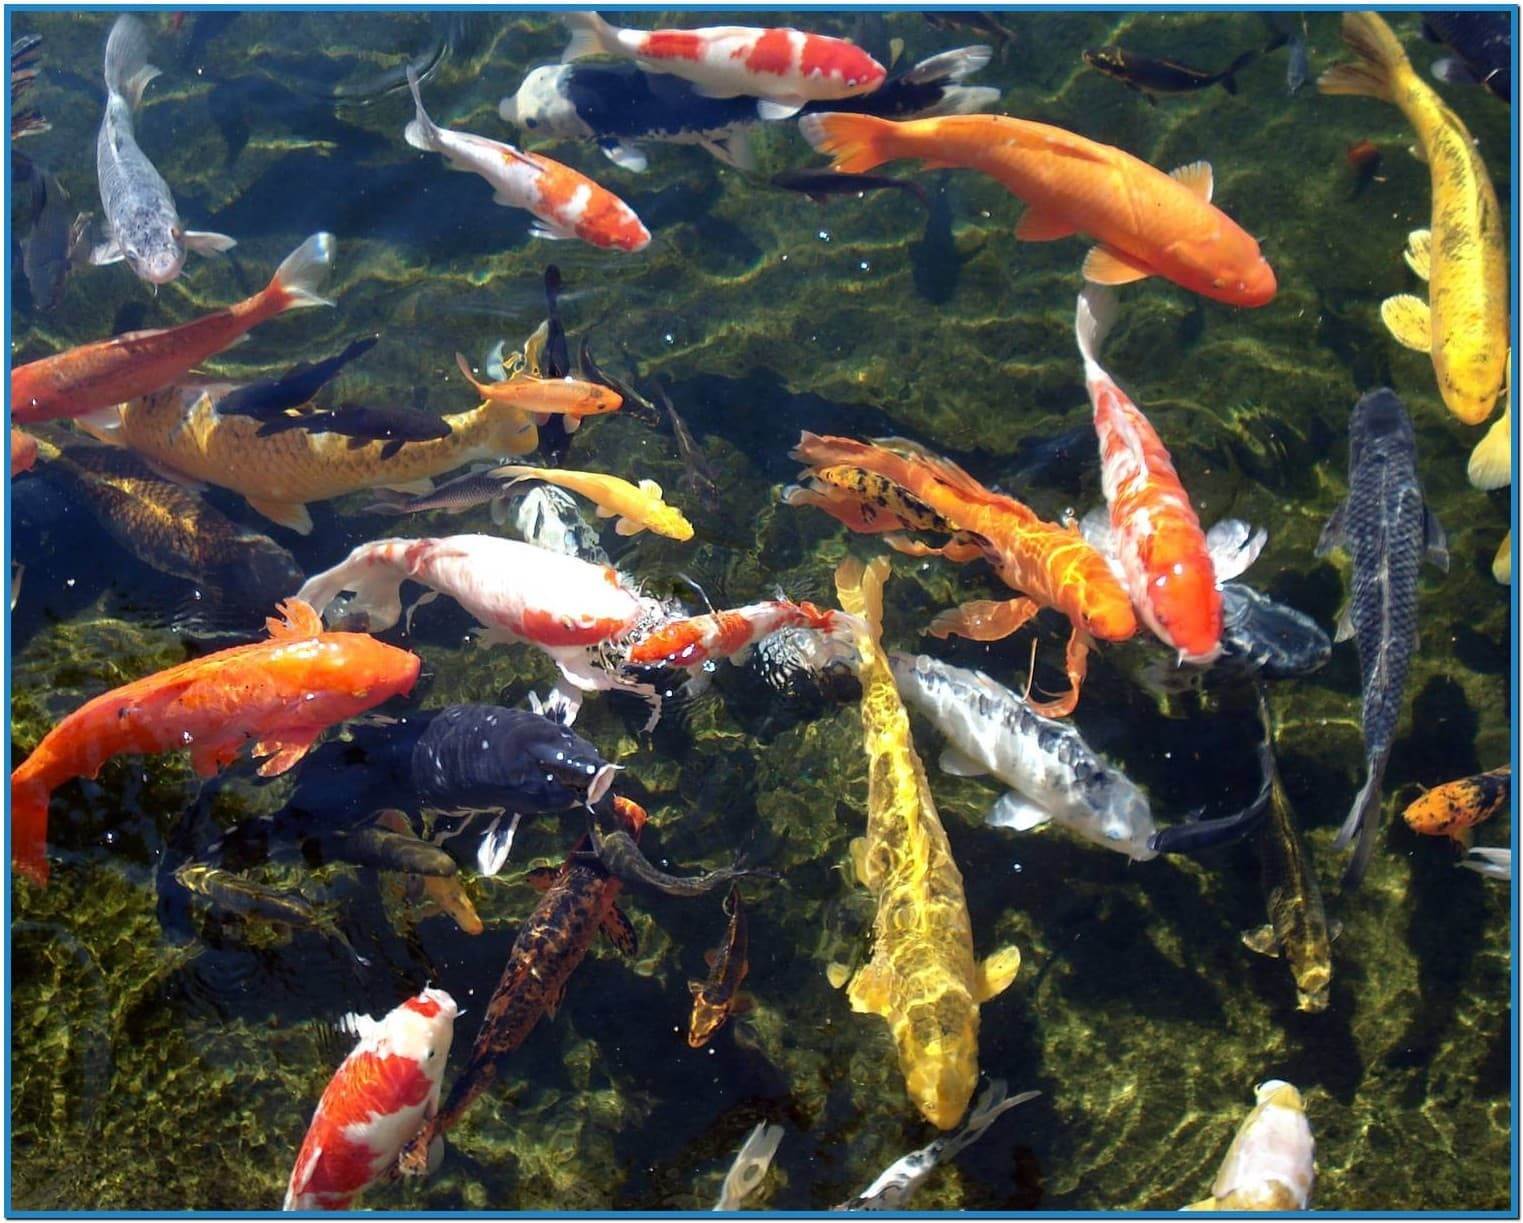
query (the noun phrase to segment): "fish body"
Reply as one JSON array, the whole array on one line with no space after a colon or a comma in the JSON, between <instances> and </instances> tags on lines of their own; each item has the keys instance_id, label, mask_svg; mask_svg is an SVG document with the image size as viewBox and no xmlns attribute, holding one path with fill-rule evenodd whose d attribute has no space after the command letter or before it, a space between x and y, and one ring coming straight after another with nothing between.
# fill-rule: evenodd
<instances>
[{"instance_id":1,"label":"fish body","mask_svg":"<svg viewBox=\"0 0 1523 1223\"><path fill-rule=\"evenodd\" d=\"M811 694L820 699L855 701L861 698L861 686L855 675L855 650L849 641L839 636L800 626L785 626L756 641L752 664L770 688L790 699L806 698Z\"/></svg>"},{"instance_id":2,"label":"fish body","mask_svg":"<svg viewBox=\"0 0 1523 1223\"><path fill-rule=\"evenodd\" d=\"M566 376L551 378L520 373L512 378L486 383L477 380L464 356L456 353L457 366L484 401L508 405L543 416L562 415L579 420L586 417L618 411L622 404L622 397L610 388L600 384Z\"/></svg>"},{"instance_id":3,"label":"fish body","mask_svg":"<svg viewBox=\"0 0 1523 1223\"><path fill-rule=\"evenodd\" d=\"M747 869L739 864L706 872L697 876L675 876L660 870L645 857L634 838L620 828L604 834L592 826L590 833L594 854L608 872L626 882L648 886L669 895L688 898L702 895L736 879L759 872Z\"/></svg>"},{"instance_id":4,"label":"fish body","mask_svg":"<svg viewBox=\"0 0 1523 1223\"><path fill-rule=\"evenodd\" d=\"M1288 46L1286 68L1286 91L1292 97L1299 93L1310 77L1310 66L1308 49L1304 33L1294 32L1288 38Z\"/></svg>"},{"instance_id":5,"label":"fish body","mask_svg":"<svg viewBox=\"0 0 1523 1223\"><path fill-rule=\"evenodd\" d=\"M1156 96L1196 92L1219 84L1229 95L1237 92L1235 74L1257 58L1258 51L1248 51L1218 72L1204 71L1172 60L1147 56L1113 45L1084 50L1081 57L1088 66L1144 95L1150 103L1156 104Z\"/></svg>"},{"instance_id":6,"label":"fish body","mask_svg":"<svg viewBox=\"0 0 1523 1223\"><path fill-rule=\"evenodd\" d=\"M1226 582L1221 585L1223 617L1222 653L1218 663L1233 669L1245 669L1269 678L1292 678L1307 675L1321 668L1331 656L1332 643L1317 623L1303 613L1240 583Z\"/></svg>"},{"instance_id":7,"label":"fish body","mask_svg":"<svg viewBox=\"0 0 1523 1223\"><path fill-rule=\"evenodd\" d=\"M265 437L294 429L316 434L335 434L347 438L349 449L357 448L369 442L383 442L378 458L384 461L393 458L405 444L443 439L450 436L451 429L448 421L427 413L401 407L346 404L336 408L275 417L263 421L255 436Z\"/></svg>"},{"instance_id":8,"label":"fish body","mask_svg":"<svg viewBox=\"0 0 1523 1223\"><path fill-rule=\"evenodd\" d=\"M452 168L479 174L494 188L493 202L503 206L524 209L537 219L530 229L533 236L552 239L579 239L600 248L633 252L643 249L651 239L648 231L630 206L610 191L570 167L537 154L522 152L513 146L468 133L439 128L426 113L419 90L415 72L408 75L417 115L405 128L404 137L412 147L442 155Z\"/></svg>"},{"instance_id":9,"label":"fish body","mask_svg":"<svg viewBox=\"0 0 1523 1223\"><path fill-rule=\"evenodd\" d=\"M748 972L748 924L739 887L733 883L723 906L729 917L725 935L718 947L705 955L710 969L707 979L689 981L693 1002L687 1041L691 1048L703 1048L736 1011L741 999L740 989Z\"/></svg>"},{"instance_id":10,"label":"fish body","mask_svg":"<svg viewBox=\"0 0 1523 1223\"><path fill-rule=\"evenodd\" d=\"M1403 404L1391 390L1382 387L1363 396L1354 407L1350 425L1349 495L1326 524L1315 553L1319 556L1341 545L1352 561L1349 600L1340 619L1336 641L1354 637L1360 662L1362 696L1361 721L1368 775L1334 844L1341 849L1357 837L1357 848L1343 878L1346 889L1358 885L1374 849L1380 813L1380 787L1401 712L1408 669L1417 640L1417 588L1419 567L1425 555L1447 572L1448 556L1442 525L1425 503L1417 474L1415 436Z\"/></svg>"},{"instance_id":11,"label":"fish body","mask_svg":"<svg viewBox=\"0 0 1523 1223\"><path fill-rule=\"evenodd\" d=\"M1315 1144L1305 1113L1302 1097L1295 1087L1281 1080L1268 1080L1255 1088L1256 1105L1241 1125L1212 1185L1212 1196L1185 1208L1191 1210L1233 1210L1282 1211L1307 1209L1315 1179Z\"/></svg>"},{"instance_id":12,"label":"fish body","mask_svg":"<svg viewBox=\"0 0 1523 1223\"><path fill-rule=\"evenodd\" d=\"M401 866L400 876L404 897L421 896L427 909L448 915L467 936L478 936L484 932L484 925L461 881L453 859L436 845L422 841L413 835L410 821L404 813L396 809L387 809L377 813L375 825L358 833L363 837L368 836L368 847L383 851L376 856L389 858L393 864L388 869L395 871ZM449 863L450 870L434 869L422 873L410 868L420 865L435 866L436 856Z\"/></svg>"},{"instance_id":13,"label":"fish body","mask_svg":"<svg viewBox=\"0 0 1523 1223\"><path fill-rule=\"evenodd\" d=\"M331 935L362 964L369 963L356 952L334 920L297 893L264 886L231 872L198 862L185 862L174 871L174 879L190 892L207 900L216 908L293 929L312 930Z\"/></svg>"},{"instance_id":14,"label":"fish body","mask_svg":"<svg viewBox=\"0 0 1523 1223\"><path fill-rule=\"evenodd\" d=\"M132 119L146 85L160 72L148 62L148 38L140 21L125 13L114 22L106 44L104 70L107 100L97 139L97 172L108 242L92 256L95 263L108 263L124 258L139 278L154 286L169 283L180 274L188 248L204 254L219 253L237 244L224 234L186 232L176 211L170 188L136 143Z\"/></svg>"},{"instance_id":15,"label":"fish body","mask_svg":"<svg viewBox=\"0 0 1523 1223\"><path fill-rule=\"evenodd\" d=\"M1494 96L1510 104L1513 56L1509 14L1503 10L1475 11L1424 11L1421 16L1424 36L1452 48L1460 62L1441 60L1433 64L1433 76L1455 84L1467 82L1484 85Z\"/></svg>"},{"instance_id":16,"label":"fish body","mask_svg":"<svg viewBox=\"0 0 1523 1223\"><path fill-rule=\"evenodd\" d=\"M14 367L11 373L11 416L19 423L85 415L165 389L203 361L228 347L251 329L285 310L332 304L314 293L332 260L333 238L327 233L313 235L282 262L267 287L239 303L178 326L160 330L126 333Z\"/></svg>"},{"instance_id":17,"label":"fish body","mask_svg":"<svg viewBox=\"0 0 1523 1223\"><path fill-rule=\"evenodd\" d=\"M1467 424L1479 424L1489 416L1503 387L1510 339L1506 231L1494 189L1482 157L1461 120L1413 68L1395 35L1376 12L1352 12L1343 14L1342 38L1355 54L1355 63L1333 66L1318 79L1322 93L1371 96L1400 107L1417 134L1417 150L1430 169L1432 197L1430 284L1429 304L1431 356L1443 401L1456 418Z\"/></svg>"},{"instance_id":18,"label":"fish body","mask_svg":"<svg viewBox=\"0 0 1523 1223\"><path fill-rule=\"evenodd\" d=\"M625 657L629 664L645 666L665 665L694 669L714 660L743 658L759 639L786 627L807 627L830 633L838 632L847 624L840 613L815 607L811 602L795 603L786 599L778 599L668 622L633 644Z\"/></svg>"},{"instance_id":19,"label":"fish body","mask_svg":"<svg viewBox=\"0 0 1523 1223\"><path fill-rule=\"evenodd\" d=\"M305 405L347 365L373 348L379 340L378 334L353 341L340 353L313 363L301 362L277 377L241 386L222 397L218 403L218 412L224 416L242 415L253 417L262 421L271 419L288 409Z\"/></svg>"},{"instance_id":20,"label":"fish body","mask_svg":"<svg viewBox=\"0 0 1523 1223\"><path fill-rule=\"evenodd\" d=\"M48 476L61 478L101 525L124 549L153 569L202 585L215 598L240 609L270 606L302 582L304 575L291 553L265 535L236 525L197 493L159 475L132 452L98 445L73 444L64 446L47 467Z\"/></svg>"},{"instance_id":21,"label":"fish body","mask_svg":"<svg viewBox=\"0 0 1523 1223\"><path fill-rule=\"evenodd\" d=\"M10 431L10 474L13 478L30 470L35 464L38 454L38 440L25 431L12 427Z\"/></svg>"},{"instance_id":22,"label":"fish body","mask_svg":"<svg viewBox=\"0 0 1523 1223\"><path fill-rule=\"evenodd\" d=\"M938 554L957 563L985 557L1005 583L1023 597L1003 602L977 601L938 616L927 631L938 637L956 634L979 640L998 640L1018 630L1043 606L1065 613L1073 626L1064 663L1071 690L1051 701L1036 703L1031 707L1046 717L1065 717L1076 706L1093 638L1118 642L1134 635L1138 624L1130 599L1103 556L1074 528L1044 522L1025 504L986 488L956 464L898 438L874 444L805 432L790 457L809 465L810 488L786 490L785 498L792 505L804 500L832 512L854 530L898 531L897 517L883 514L864 522L864 508L875 511L883 507L814 483L814 472L842 463L873 472L914 497L960 533L938 549L888 536L893 547L913 555ZM810 492L825 494L817 499L799 497Z\"/></svg>"},{"instance_id":23,"label":"fish body","mask_svg":"<svg viewBox=\"0 0 1523 1223\"><path fill-rule=\"evenodd\" d=\"M259 420L246 416L222 416L218 410L219 400L238 389L231 383L177 385L118 407L114 427L90 430L103 440L127 446L163 470L190 481L202 481L239 492L263 516L304 536L313 530L307 504L366 489L404 487L415 493L432 487L431 478L475 461L528 452L536 445L537 431L531 419L513 407L491 404L439 419L450 428L448 436L408 445L393 457L383 459L384 443L374 442L352 448L347 438L297 429L261 437Z\"/></svg>"},{"instance_id":24,"label":"fish body","mask_svg":"<svg viewBox=\"0 0 1523 1223\"><path fill-rule=\"evenodd\" d=\"M498 112L503 119L538 137L595 142L607 157L622 168L642 173L649 164L641 142L696 144L728 164L749 168L754 162L748 139L760 121L754 98L713 98L704 96L694 85L675 77L649 73L631 63L597 64L579 62L539 67L529 72L515 94L502 100ZM825 109L847 109L894 119L953 113L970 113L995 103L999 90L965 85L961 82L988 62L989 48L974 45L937 55L889 79L871 93L825 103L807 103L802 113Z\"/></svg>"},{"instance_id":25,"label":"fish body","mask_svg":"<svg viewBox=\"0 0 1523 1223\"><path fill-rule=\"evenodd\" d=\"M899 694L907 704L925 716L949 741L940 761L944 770L964 777L991 774L1010 789L989 812L988 823L1025 831L1053 821L1098 846L1144 861L1157 856L1149 843L1156 828L1146 797L1126 776L1106 763L1089 747L1071 723L1041 717L1020 697L982 673L955 667L924 655L913 656L894 651L888 657Z\"/></svg>"},{"instance_id":26,"label":"fish body","mask_svg":"<svg viewBox=\"0 0 1523 1223\"><path fill-rule=\"evenodd\" d=\"M504 1059L523 1043L543 1015L553 1018L564 999L569 980L586 955L600 930L627 956L636 951L634 930L616 904L622 885L593 858L575 850L559 868L539 868L530 877L544 893L515 940L496 988L488 1001L465 1069L461 1071L437 1116L408 1143L397 1164L405 1175L422 1175L427 1169L429 1146L459 1121L470 1105L494 1083ZM638 805L616 797L614 807L626 830L637 836L645 815Z\"/></svg>"},{"instance_id":27,"label":"fish body","mask_svg":"<svg viewBox=\"0 0 1523 1223\"><path fill-rule=\"evenodd\" d=\"M689 30L647 31L614 27L593 12L569 12L561 15L573 35L562 57L563 64L597 53L632 60L646 72L675 75L692 83L702 95L715 98L742 96L757 98L756 112L763 119L782 119L797 113L807 102L839 99L873 92L887 77L882 65L849 41L787 28L713 27Z\"/></svg>"},{"instance_id":28,"label":"fish body","mask_svg":"<svg viewBox=\"0 0 1523 1223\"><path fill-rule=\"evenodd\" d=\"M450 994L428 987L390 1012L378 1022L364 1015L350 1019L361 1038L326 1086L296 1158L283 1205L284 1210L348 1210L356 1196L391 1169L402 1147L436 1112L458 1009Z\"/></svg>"},{"instance_id":29,"label":"fish body","mask_svg":"<svg viewBox=\"0 0 1523 1223\"><path fill-rule=\"evenodd\" d=\"M783 1126L761 1122L751 1131L724 1178L719 1195L713 1208L714 1211L738 1211L744 1201L760 1184L770 1166L784 1133Z\"/></svg>"},{"instance_id":30,"label":"fish body","mask_svg":"<svg viewBox=\"0 0 1523 1223\"><path fill-rule=\"evenodd\" d=\"M1404 821L1411 830L1422 835L1447 836L1463 848L1468 849L1472 828L1508 808L1511 800L1511 776L1510 766L1436 786L1407 807L1403 814Z\"/></svg>"},{"instance_id":31,"label":"fish body","mask_svg":"<svg viewBox=\"0 0 1523 1223\"><path fill-rule=\"evenodd\" d=\"M48 311L57 306L69 274L89 261L88 231L93 214L75 212L68 195L57 178L44 170L37 182L44 198L31 229L21 243L23 270L34 305L39 310Z\"/></svg>"},{"instance_id":32,"label":"fish body","mask_svg":"<svg viewBox=\"0 0 1523 1223\"><path fill-rule=\"evenodd\" d=\"M957 1125L967 1109L978 1076L977 1049L980 1004L1000 994L1013 980L1021 962L1018 950L1009 946L980 964L974 960L971 926L962 881L911 737L909 724L889 663L880 646L881 593L888 562L881 557L866 569L852 558L841 563L835 578L843 610L865 622L856 636L859 675L863 686L861 714L868 767L867 830L851 845L855 874L876 898L872 959L851 978L847 992L853 1010L880 1015L889 1025L910 1098L925 1119L944 1131Z\"/></svg>"},{"instance_id":33,"label":"fish body","mask_svg":"<svg viewBox=\"0 0 1523 1223\"><path fill-rule=\"evenodd\" d=\"M630 536L648 529L663 536L685 542L694 536L693 526L679 510L663 501L661 486L651 479L642 479L637 485L605 473L515 465L509 465L494 470L492 474L510 483L525 480L544 482L575 492L595 502L598 516L615 518L615 531L621 536Z\"/></svg>"},{"instance_id":34,"label":"fish body","mask_svg":"<svg viewBox=\"0 0 1523 1223\"><path fill-rule=\"evenodd\" d=\"M776 174L769 180L772 186L806 195L817 203L826 203L831 197L844 195L857 196L870 191L895 190L912 196L929 208L930 202L923 188L916 182L882 175L862 174L847 176L834 174L828 171L791 171Z\"/></svg>"},{"instance_id":35,"label":"fish body","mask_svg":"<svg viewBox=\"0 0 1523 1223\"><path fill-rule=\"evenodd\" d=\"M455 877L459 869L454 859L443 849L414 835L405 814L395 809L387 809L377 813L375 824L324 836L322 845L325 856L378 870L439 878Z\"/></svg>"},{"instance_id":36,"label":"fish body","mask_svg":"<svg viewBox=\"0 0 1523 1223\"><path fill-rule=\"evenodd\" d=\"M667 394L662 390L663 407L672 430L678 453L685 469L681 484L698 499L703 508L713 514L718 514L723 506L724 498L714 471L703 450Z\"/></svg>"},{"instance_id":37,"label":"fish body","mask_svg":"<svg viewBox=\"0 0 1523 1223\"><path fill-rule=\"evenodd\" d=\"M194 772L205 779L228 765L250 741L262 776L276 776L296 765L326 728L412 689L421 668L419 657L361 634L324 632L316 612L298 599L280 604L281 619L268 620L269 639L206 655L124 685L86 703L54 727L11 775L12 865L44 885L49 874L45 853L48 801L53 790L74 777L94 778L107 760L121 754L154 754L188 748Z\"/></svg>"},{"instance_id":38,"label":"fish body","mask_svg":"<svg viewBox=\"0 0 1523 1223\"><path fill-rule=\"evenodd\" d=\"M1273 299L1276 276L1253 238L1211 203L1212 177L1208 163L1196 162L1167 174L1121 150L1053 126L1004 116L977 115L949 116L896 123L863 115L823 114L800 119L800 131L816 150L834 156L833 170L857 174L901 158L918 159L932 166L973 169L993 178L1028 206L1014 233L1019 240L1050 241L1081 233L1097 241L1083 264L1086 281L1117 286L1157 275L1206 297L1240 306L1261 306Z\"/></svg>"}]
</instances>

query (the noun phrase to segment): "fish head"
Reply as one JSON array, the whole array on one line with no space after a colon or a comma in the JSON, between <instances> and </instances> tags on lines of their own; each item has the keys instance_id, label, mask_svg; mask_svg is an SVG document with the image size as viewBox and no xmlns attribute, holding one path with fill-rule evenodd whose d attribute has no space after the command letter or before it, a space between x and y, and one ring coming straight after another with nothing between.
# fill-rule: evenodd
<instances>
[{"instance_id":1,"label":"fish head","mask_svg":"<svg viewBox=\"0 0 1523 1223\"><path fill-rule=\"evenodd\" d=\"M1177 651L1181 662L1207 666L1220 655L1223 626L1222 601L1209 557L1192 557L1182 552L1171 555L1167 540L1156 537L1153 560L1154 576L1150 578L1143 613L1148 626L1159 638Z\"/></svg>"},{"instance_id":2,"label":"fish head","mask_svg":"<svg viewBox=\"0 0 1523 1223\"><path fill-rule=\"evenodd\" d=\"M1269 262L1259 253L1250 264L1235 275L1222 278L1217 286L1226 290L1223 300L1240 306L1253 307L1265 305L1273 299L1277 291L1277 279Z\"/></svg>"},{"instance_id":3,"label":"fish head","mask_svg":"<svg viewBox=\"0 0 1523 1223\"><path fill-rule=\"evenodd\" d=\"M122 256L138 277L154 285L163 285L171 282L179 276L186 258L182 232L177 226L166 230L154 227L121 244Z\"/></svg>"},{"instance_id":4,"label":"fish head","mask_svg":"<svg viewBox=\"0 0 1523 1223\"><path fill-rule=\"evenodd\" d=\"M293 661L300 689L299 700L300 722L311 725L332 725L379 705L395 696L411 693L421 671L421 659L417 655L379 641L367 634L326 632L316 639L291 642L286 652Z\"/></svg>"},{"instance_id":5,"label":"fish head","mask_svg":"<svg viewBox=\"0 0 1523 1223\"><path fill-rule=\"evenodd\" d=\"M687 1039L690 1048L700 1048L706 1045L711 1038L726 1023L730 1012L727 1006L710 1002L704 993L695 991L689 1031Z\"/></svg>"},{"instance_id":6,"label":"fish head","mask_svg":"<svg viewBox=\"0 0 1523 1223\"><path fill-rule=\"evenodd\" d=\"M527 75L514 95L503 98L499 105L499 114L504 121L536 135L566 139L592 139L596 131L580 116L572 96L572 73L577 70L572 64L556 64L536 68Z\"/></svg>"},{"instance_id":7,"label":"fish head","mask_svg":"<svg viewBox=\"0 0 1523 1223\"><path fill-rule=\"evenodd\" d=\"M609 220L594 237L599 245L631 253L644 249L652 239L649 231L633 210L626 205L610 210Z\"/></svg>"},{"instance_id":8,"label":"fish head","mask_svg":"<svg viewBox=\"0 0 1523 1223\"><path fill-rule=\"evenodd\" d=\"M435 1086L441 1081L452 1042L454 1022L459 1012L457 1005L450 994L440 989L426 988L416 996L407 999L385 1017L376 1034L378 1044L383 1045L389 1057L397 1057L413 1064Z\"/></svg>"},{"instance_id":9,"label":"fish head","mask_svg":"<svg viewBox=\"0 0 1523 1223\"><path fill-rule=\"evenodd\" d=\"M955 1127L965 1114L977 1080L977 1008L964 990L948 989L934 998L913 1004L906 1024L899 1025L898 1043L900 1060L911 1100L926 1119L944 1131Z\"/></svg>"},{"instance_id":10,"label":"fish head","mask_svg":"<svg viewBox=\"0 0 1523 1223\"><path fill-rule=\"evenodd\" d=\"M1134 861L1145 861L1157 856L1149 843L1157 830L1147 798L1139 788L1123 774L1103 765L1080 766L1075 769L1076 779L1083 791L1090 817L1082 830L1094 843L1125 854Z\"/></svg>"},{"instance_id":11,"label":"fish head","mask_svg":"<svg viewBox=\"0 0 1523 1223\"><path fill-rule=\"evenodd\" d=\"M597 802L608 792L618 768L602 758L596 747L556 720L523 711L506 711L517 715L511 733L496 737L492 750L498 757L501 785L513 794L513 809L549 812Z\"/></svg>"},{"instance_id":12,"label":"fish head","mask_svg":"<svg viewBox=\"0 0 1523 1223\"><path fill-rule=\"evenodd\" d=\"M1127 70L1122 50L1115 46L1103 46L1098 48L1082 50L1081 56L1086 65L1107 75L1116 76L1124 76Z\"/></svg>"},{"instance_id":13,"label":"fish head","mask_svg":"<svg viewBox=\"0 0 1523 1223\"><path fill-rule=\"evenodd\" d=\"M1400 398L1390 388L1380 387L1368 392L1359 399L1353 410L1350 425L1351 464L1356 462L1365 445L1387 438L1414 444L1413 426Z\"/></svg>"},{"instance_id":14,"label":"fish head","mask_svg":"<svg viewBox=\"0 0 1523 1223\"><path fill-rule=\"evenodd\" d=\"M267 536L256 532L249 532L240 537L241 551L237 563L226 567L221 585L224 592L240 606L265 607L300 587L305 579L305 574L291 553Z\"/></svg>"},{"instance_id":15,"label":"fish head","mask_svg":"<svg viewBox=\"0 0 1523 1223\"><path fill-rule=\"evenodd\" d=\"M1137 619L1130 598L1111 576L1105 561L1096 554L1095 559L1101 571L1098 575L1104 582L1089 586L1080 614L1085 629L1098 640L1119 641L1128 639L1136 633Z\"/></svg>"}]
</instances>

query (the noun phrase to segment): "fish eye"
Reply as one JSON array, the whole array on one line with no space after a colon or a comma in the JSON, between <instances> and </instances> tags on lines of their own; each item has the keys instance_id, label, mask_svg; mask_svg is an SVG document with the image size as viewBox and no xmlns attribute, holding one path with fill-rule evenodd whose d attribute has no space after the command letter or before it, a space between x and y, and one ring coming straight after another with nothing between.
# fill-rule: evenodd
<instances>
[{"instance_id":1,"label":"fish eye","mask_svg":"<svg viewBox=\"0 0 1523 1223\"><path fill-rule=\"evenodd\" d=\"M536 128L538 123L536 119L526 117L523 121L523 126L528 130L532 130Z\"/></svg>"}]
</instances>

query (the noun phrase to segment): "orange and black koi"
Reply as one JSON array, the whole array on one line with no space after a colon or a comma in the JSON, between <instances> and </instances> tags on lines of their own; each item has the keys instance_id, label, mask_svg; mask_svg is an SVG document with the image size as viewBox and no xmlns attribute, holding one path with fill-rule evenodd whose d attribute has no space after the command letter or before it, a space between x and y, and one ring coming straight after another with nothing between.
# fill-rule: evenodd
<instances>
[{"instance_id":1,"label":"orange and black koi","mask_svg":"<svg viewBox=\"0 0 1523 1223\"><path fill-rule=\"evenodd\" d=\"M724 910L730 917L723 943L704 955L711 972L705 981L690 980L689 989L694 997L687 1040L691 1048L702 1048L733 1015L744 1013L750 1006L739 990L748 972L748 926L738 885L733 885L724 903Z\"/></svg>"}]
</instances>

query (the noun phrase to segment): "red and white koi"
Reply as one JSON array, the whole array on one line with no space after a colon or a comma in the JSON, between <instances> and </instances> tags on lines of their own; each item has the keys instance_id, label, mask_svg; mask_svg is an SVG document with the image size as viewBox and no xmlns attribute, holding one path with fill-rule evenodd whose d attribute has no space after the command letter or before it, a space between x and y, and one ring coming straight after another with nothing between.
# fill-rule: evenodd
<instances>
[{"instance_id":1,"label":"red and white koi","mask_svg":"<svg viewBox=\"0 0 1523 1223\"><path fill-rule=\"evenodd\" d=\"M378 1021L366 1015L346 1015L344 1024L361 1038L325 1088L295 1162L283 1205L284 1210L348 1210L354 1198L392 1168L402 1148L438 1110L441 1082L459 1009L450 994L426 987L418 996L409 998Z\"/></svg>"},{"instance_id":2,"label":"red and white koi","mask_svg":"<svg viewBox=\"0 0 1523 1223\"><path fill-rule=\"evenodd\" d=\"M1089 284L1078 298L1075 328L1101 452L1102 482L1108 510L1100 506L1084 518L1084 536L1105 556L1128 593L1139 616L1160 639L1178 652L1180 661L1206 666L1220 654L1223 622L1220 582L1238 576L1259 554L1268 536L1237 520L1223 520L1205 534L1168 453L1148 419L1098 363L1098 351L1116 316L1115 296L1110 290Z\"/></svg>"},{"instance_id":3,"label":"red and white koi","mask_svg":"<svg viewBox=\"0 0 1523 1223\"><path fill-rule=\"evenodd\" d=\"M871 92L884 82L886 71L873 57L849 41L788 28L714 27L686 30L668 29L649 31L615 27L592 11L562 14L572 37L562 57L563 64L598 53L633 60L646 72L675 75L692 83L701 96L716 98L755 96L759 118L770 120L789 118L808 102L838 100Z\"/></svg>"},{"instance_id":4,"label":"red and white koi","mask_svg":"<svg viewBox=\"0 0 1523 1223\"><path fill-rule=\"evenodd\" d=\"M493 186L495 204L527 210L538 220L530 227L533 236L549 239L579 239L597 247L632 252L645 248L651 236L631 207L612 192L572 168L542 155L524 152L511 145L464 132L439 128L429 117L422 102L416 74L409 69L408 78L417 114L404 130L405 141L413 147L442 155L452 168L477 174Z\"/></svg>"},{"instance_id":5,"label":"red and white koi","mask_svg":"<svg viewBox=\"0 0 1523 1223\"><path fill-rule=\"evenodd\" d=\"M848 631L854 619L842 612L780 598L734 609L670 621L631 645L625 662L643 666L662 665L693 669L715 659L741 660L760 639L783 628L802 627L833 633Z\"/></svg>"}]
</instances>

